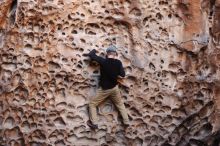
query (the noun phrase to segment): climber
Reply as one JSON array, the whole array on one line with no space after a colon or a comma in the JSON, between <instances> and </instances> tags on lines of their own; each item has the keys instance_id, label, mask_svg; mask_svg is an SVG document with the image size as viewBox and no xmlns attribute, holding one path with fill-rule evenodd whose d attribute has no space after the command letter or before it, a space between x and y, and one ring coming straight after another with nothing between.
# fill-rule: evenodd
<instances>
[{"instance_id":1,"label":"climber","mask_svg":"<svg viewBox=\"0 0 220 146\"><path fill-rule=\"evenodd\" d=\"M101 57L96 55L96 50L94 49L87 54L91 59L99 63L100 65L100 75L101 73L100 82L100 87L97 91L97 94L95 98L90 101L89 106L89 112L90 120L87 121L87 125L91 128L93 129L97 129L98 127L97 122L97 118L96 107L102 102L108 98L110 98L115 105L118 109L123 119L123 123L125 127L129 126L128 121L129 123L127 112L124 104L121 97L119 87L118 89L118 84L117 79L125 77L125 72L123 68L122 64L120 60L116 59L117 55L116 47L112 45L106 49L106 58Z\"/></svg>"}]
</instances>

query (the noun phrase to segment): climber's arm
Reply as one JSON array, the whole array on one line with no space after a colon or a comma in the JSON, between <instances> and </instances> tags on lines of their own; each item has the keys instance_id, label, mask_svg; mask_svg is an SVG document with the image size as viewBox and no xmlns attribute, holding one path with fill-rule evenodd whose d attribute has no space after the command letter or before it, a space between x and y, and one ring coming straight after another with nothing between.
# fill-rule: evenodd
<instances>
[{"instance_id":1,"label":"climber's arm","mask_svg":"<svg viewBox=\"0 0 220 146\"><path fill-rule=\"evenodd\" d=\"M96 50L94 49L88 53L88 56L93 60L99 63L100 64L104 64L102 63L106 60L104 58L96 55Z\"/></svg>"},{"instance_id":2,"label":"climber's arm","mask_svg":"<svg viewBox=\"0 0 220 146\"><path fill-rule=\"evenodd\" d=\"M122 64L120 60L120 66L118 78L124 78L125 76L125 72Z\"/></svg>"}]
</instances>

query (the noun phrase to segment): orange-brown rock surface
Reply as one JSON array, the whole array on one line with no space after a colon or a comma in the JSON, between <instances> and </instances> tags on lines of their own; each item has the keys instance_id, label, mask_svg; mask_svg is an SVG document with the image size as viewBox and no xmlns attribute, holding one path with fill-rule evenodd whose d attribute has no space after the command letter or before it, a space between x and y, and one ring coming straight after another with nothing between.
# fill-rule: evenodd
<instances>
[{"instance_id":1,"label":"orange-brown rock surface","mask_svg":"<svg viewBox=\"0 0 220 146\"><path fill-rule=\"evenodd\" d=\"M80 146L84 145L133 146L218 146L220 141L220 11L220 0L90 0L0 0L0 122L0 146ZM94 48L98 50L98 54L104 56L105 48L112 44L118 46L119 58L123 63L127 75L124 81L127 87L120 86L122 97L128 110L130 118L130 127L124 129L119 115L111 101L104 102L98 109L100 121L98 130L92 131L86 124L88 117L87 105L90 99L94 97L97 88L99 73L97 64L88 60L83 54Z\"/></svg>"}]
</instances>

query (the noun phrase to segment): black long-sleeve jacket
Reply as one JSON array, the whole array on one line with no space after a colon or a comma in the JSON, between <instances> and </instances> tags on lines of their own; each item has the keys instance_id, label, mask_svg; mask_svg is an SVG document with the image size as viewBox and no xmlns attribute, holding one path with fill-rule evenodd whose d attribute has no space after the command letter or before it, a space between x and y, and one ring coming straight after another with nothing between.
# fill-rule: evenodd
<instances>
[{"instance_id":1,"label":"black long-sleeve jacket","mask_svg":"<svg viewBox=\"0 0 220 146\"><path fill-rule=\"evenodd\" d=\"M89 52L88 56L93 60L99 63L100 65L100 75L101 73L100 82L100 86L101 86L103 90L105 90L113 88L118 84L117 81L118 76L125 77L125 72L122 64L120 60L111 58L106 58L106 59L102 57L96 55L96 51L94 48L93 50Z\"/></svg>"}]
</instances>

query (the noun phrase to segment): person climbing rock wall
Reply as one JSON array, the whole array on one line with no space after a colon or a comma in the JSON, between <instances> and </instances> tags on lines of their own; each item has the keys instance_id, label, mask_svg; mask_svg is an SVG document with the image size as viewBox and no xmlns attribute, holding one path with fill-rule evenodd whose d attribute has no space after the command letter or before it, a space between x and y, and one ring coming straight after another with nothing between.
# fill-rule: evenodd
<instances>
[{"instance_id":1,"label":"person climbing rock wall","mask_svg":"<svg viewBox=\"0 0 220 146\"><path fill-rule=\"evenodd\" d=\"M207 145L218 144L219 119L219 57L219 0L174 0L59 0L50 0L46 1L34 0L0 0L0 142L0 146L21 145L28 145L32 146L41 145L53 145L57 146L74 145L108 145L133 146L196 145ZM130 118L129 127L125 129L121 123L122 119L111 101L105 102L99 106L97 111L100 121L99 128L95 131L91 130L86 123L89 116L87 109L90 100L96 95L99 72L99 65L94 62L89 62L87 57L82 55L91 49L96 49L99 56L105 56L105 49L112 44L117 46L118 58L123 64L126 75L124 82L126 86L119 86L124 104Z\"/></svg>"}]
</instances>

